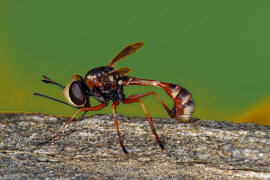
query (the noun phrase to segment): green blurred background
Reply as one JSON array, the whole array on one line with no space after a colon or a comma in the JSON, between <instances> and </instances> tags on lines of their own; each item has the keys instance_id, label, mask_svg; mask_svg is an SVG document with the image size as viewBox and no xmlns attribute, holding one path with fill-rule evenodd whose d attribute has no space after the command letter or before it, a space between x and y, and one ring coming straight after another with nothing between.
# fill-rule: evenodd
<instances>
[{"instance_id":1,"label":"green blurred background","mask_svg":"<svg viewBox=\"0 0 270 180\"><path fill-rule=\"evenodd\" d=\"M42 112L59 115L71 115L75 110L67 106L38 97L33 97L32 92L38 92L63 99L62 92L59 88L41 83L42 75L47 75L52 79L63 84L68 82L72 74L78 73L83 75L93 67L106 65L116 53L128 44L138 41L145 41L145 46L135 54L120 62L117 67L123 67L127 66L132 68L131 76L153 79L169 82L179 83L192 93L196 104L196 111L193 117L218 120L236 120L246 116L260 106L266 114L257 121L270 121L269 112L269 105L270 85L269 81L270 53L270 1L237 0L219 1L182 1L178 0L166 1L150 0L122 1L97 1L83 0L79 1L57 0L39 1L35 0L15 1L2 0L0 4L0 84L0 111ZM149 113L154 117L167 117L165 111L154 97L148 97L143 100ZM172 102L162 90L148 87L133 87L125 88L126 95L154 90L159 93L166 103L172 105ZM118 113L127 115L144 116L139 104L119 105ZM111 106L97 113L111 113Z\"/></svg>"}]
</instances>

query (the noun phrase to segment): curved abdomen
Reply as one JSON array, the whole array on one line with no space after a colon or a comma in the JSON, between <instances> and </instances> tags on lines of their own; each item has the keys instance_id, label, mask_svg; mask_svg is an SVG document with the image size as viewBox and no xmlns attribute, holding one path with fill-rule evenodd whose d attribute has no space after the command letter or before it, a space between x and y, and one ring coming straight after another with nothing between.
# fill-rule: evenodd
<instances>
[{"instance_id":1,"label":"curved abdomen","mask_svg":"<svg viewBox=\"0 0 270 180\"><path fill-rule=\"evenodd\" d=\"M174 102L174 106L172 110L173 115L179 120L183 122L188 122L192 117L192 115L194 111L195 105L193 100L192 97L191 93L186 89L182 87L181 87L177 95L173 98Z\"/></svg>"},{"instance_id":2,"label":"curved abdomen","mask_svg":"<svg viewBox=\"0 0 270 180\"><path fill-rule=\"evenodd\" d=\"M186 89L176 84L153 80L143 79L132 77L126 77L126 79L123 83L124 86L129 85L135 85L152 86L159 87L163 89L173 100L174 101L174 105L172 109L172 114L174 117L182 122L188 122L192 117L192 115L194 111L195 105L193 99L192 101L192 96L190 92Z\"/></svg>"}]
</instances>

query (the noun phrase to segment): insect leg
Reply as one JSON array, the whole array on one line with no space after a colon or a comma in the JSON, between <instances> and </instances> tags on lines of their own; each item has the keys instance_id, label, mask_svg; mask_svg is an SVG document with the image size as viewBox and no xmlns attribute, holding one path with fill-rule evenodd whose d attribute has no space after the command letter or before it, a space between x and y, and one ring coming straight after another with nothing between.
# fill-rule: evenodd
<instances>
[{"instance_id":1,"label":"insect leg","mask_svg":"<svg viewBox=\"0 0 270 180\"><path fill-rule=\"evenodd\" d=\"M81 108L74 113L74 114L66 123L62 128L62 133L64 129L64 128L68 127L68 126L77 114L82 111L85 111L83 115L78 118L80 118L84 116L88 111L97 111L105 107L106 106L108 105L106 104L99 104L99 105L92 107L87 107ZM60 132L57 132L59 133L53 135L52 138L51 138L48 140L44 142L40 143L40 145L43 145L56 139L60 136Z\"/></svg>"},{"instance_id":2,"label":"insect leg","mask_svg":"<svg viewBox=\"0 0 270 180\"><path fill-rule=\"evenodd\" d=\"M154 133L155 138L161 149L162 151L164 148L164 147L160 140L158 135L153 124L153 122L150 116L146 110L144 104L140 98L140 94L136 94L138 95L133 95L129 97L124 100L124 104L134 103L138 102L140 103L143 110L146 116L151 128L153 135Z\"/></svg>"},{"instance_id":3,"label":"insect leg","mask_svg":"<svg viewBox=\"0 0 270 180\"><path fill-rule=\"evenodd\" d=\"M106 104L99 104L99 105L91 107L85 107L81 108L77 111L75 112L73 116L69 119L63 127L62 130L66 127L68 127L68 126L77 114L82 111L86 111L85 112L83 115L87 112L90 111L97 111L102 109L108 105Z\"/></svg>"},{"instance_id":4,"label":"insect leg","mask_svg":"<svg viewBox=\"0 0 270 180\"><path fill-rule=\"evenodd\" d=\"M116 128L119 139L119 142L122 149L125 154L129 153L128 152L123 144L123 143L120 133L118 121L116 115L116 107L119 103L120 102L117 101L113 102L112 107L114 119L114 123Z\"/></svg>"},{"instance_id":5,"label":"insect leg","mask_svg":"<svg viewBox=\"0 0 270 180\"><path fill-rule=\"evenodd\" d=\"M167 112L170 117L173 118L174 118L172 111L170 110L168 106L164 103L156 92L152 91L150 92L145 93L141 94L135 94L128 97L130 99L136 99L141 98L152 95L155 95L158 100L162 105Z\"/></svg>"}]
</instances>

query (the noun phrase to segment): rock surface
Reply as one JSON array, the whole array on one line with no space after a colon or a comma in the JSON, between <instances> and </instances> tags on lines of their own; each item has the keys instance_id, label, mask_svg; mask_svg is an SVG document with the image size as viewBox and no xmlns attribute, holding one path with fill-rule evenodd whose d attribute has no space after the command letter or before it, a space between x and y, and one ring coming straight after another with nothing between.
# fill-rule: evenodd
<instances>
[{"instance_id":1,"label":"rock surface","mask_svg":"<svg viewBox=\"0 0 270 180\"><path fill-rule=\"evenodd\" d=\"M161 139L166 149L162 152L156 142L146 119L132 117L118 116L121 133L126 147L129 152L127 157L122 151L118 142L118 137L114 125L112 115L97 115L74 122L55 140L47 142L55 133L60 132L61 128L67 120L67 117L58 117L42 114L5 113L0 115L0 179L23 179L42 178L53 179L58 178L67 179L165 179L270 179L270 127L251 124L236 124L228 122L218 122L207 120L195 120L189 123L180 123L174 119L165 119L153 118L154 124Z\"/></svg>"}]
</instances>

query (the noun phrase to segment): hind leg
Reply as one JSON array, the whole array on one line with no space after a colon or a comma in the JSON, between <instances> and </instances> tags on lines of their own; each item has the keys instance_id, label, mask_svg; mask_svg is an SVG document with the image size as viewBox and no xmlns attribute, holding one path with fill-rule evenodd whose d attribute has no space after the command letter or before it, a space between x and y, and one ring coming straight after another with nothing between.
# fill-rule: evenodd
<instances>
[{"instance_id":1,"label":"hind leg","mask_svg":"<svg viewBox=\"0 0 270 180\"><path fill-rule=\"evenodd\" d=\"M145 93L145 94L141 94L132 95L125 99L123 103L126 104L135 103L139 102L140 103L143 110L146 116L150 126L153 134L154 134L156 141L159 145L162 151L164 148L164 147L160 140L155 128L153 124L153 122L150 116L146 110L144 104L141 99L141 97L147 96L148 95L144 95L148 93Z\"/></svg>"},{"instance_id":2,"label":"hind leg","mask_svg":"<svg viewBox=\"0 0 270 180\"><path fill-rule=\"evenodd\" d=\"M141 94L135 94L128 97L127 99L130 99L127 101L135 99L140 99L147 96L154 95L155 95L158 100L162 105L167 112L170 117L173 118L174 118L173 112L169 109L169 108L161 99L156 92L153 91L149 92Z\"/></svg>"}]
</instances>

